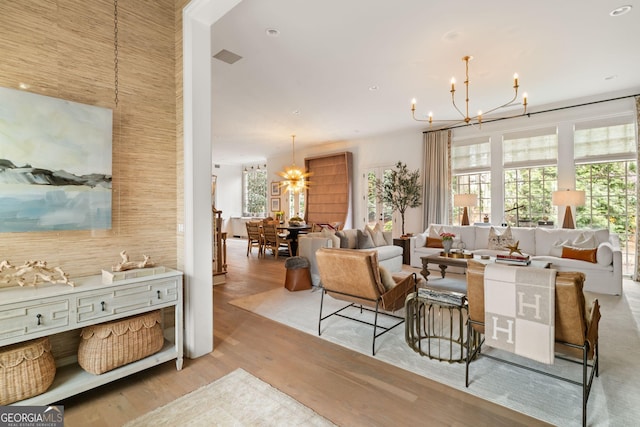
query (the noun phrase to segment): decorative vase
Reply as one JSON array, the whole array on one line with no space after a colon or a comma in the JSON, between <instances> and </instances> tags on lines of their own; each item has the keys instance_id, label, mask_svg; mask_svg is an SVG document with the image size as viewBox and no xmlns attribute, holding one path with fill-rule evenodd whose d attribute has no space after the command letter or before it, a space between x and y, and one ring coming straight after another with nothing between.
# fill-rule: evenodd
<instances>
[{"instance_id":1,"label":"decorative vase","mask_svg":"<svg viewBox=\"0 0 640 427\"><path fill-rule=\"evenodd\" d=\"M442 242L445 254L449 254L452 247L453 241L452 239L444 239Z\"/></svg>"}]
</instances>

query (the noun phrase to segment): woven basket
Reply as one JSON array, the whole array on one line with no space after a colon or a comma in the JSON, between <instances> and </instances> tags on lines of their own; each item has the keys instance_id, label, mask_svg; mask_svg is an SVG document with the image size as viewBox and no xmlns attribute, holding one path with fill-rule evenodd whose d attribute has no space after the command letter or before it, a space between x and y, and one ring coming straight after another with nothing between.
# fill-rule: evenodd
<instances>
[{"instance_id":1,"label":"woven basket","mask_svg":"<svg viewBox=\"0 0 640 427\"><path fill-rule=\"evenodd\" d=\"M5 405L43 393L49 388L53 381L56 373L55 361L51 352L51 345L47 336L38 339L2 347L0 351L0 405Z\"/></svg>"},{"instance_id":2,"label":"woven basket","mask_svg":"<svg viewBox=\"0 0 640 427\"><path fill-rule=\"evenodd\" d=\"M86 371L95 374L100 374L144 358L161 350L164 342L163 333L161 325L161 312L158 310L136 316L83 328L78 353L78 363Z\"/></svg>"}]
</instances>

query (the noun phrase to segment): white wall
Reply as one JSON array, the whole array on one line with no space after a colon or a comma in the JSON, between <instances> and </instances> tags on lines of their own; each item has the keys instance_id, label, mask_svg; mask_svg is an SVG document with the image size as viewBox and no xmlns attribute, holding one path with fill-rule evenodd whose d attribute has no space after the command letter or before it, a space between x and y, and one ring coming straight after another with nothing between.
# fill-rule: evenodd
<instances>
[{"instance_id":1,"label":"white wall","mask_svg":"<svg viewBox=\"0 0 640 427\"><path fill-rule=\"evenodd\" d=\"M223 229L228 231L228 222L231 217L238 217L242 216L242 167L239 165L233 165L217 164L213 163L212 173L217 176L217 185L215 206L217 210L222 210L222 217L224 221Z\"/></svg>"}]
</instances>

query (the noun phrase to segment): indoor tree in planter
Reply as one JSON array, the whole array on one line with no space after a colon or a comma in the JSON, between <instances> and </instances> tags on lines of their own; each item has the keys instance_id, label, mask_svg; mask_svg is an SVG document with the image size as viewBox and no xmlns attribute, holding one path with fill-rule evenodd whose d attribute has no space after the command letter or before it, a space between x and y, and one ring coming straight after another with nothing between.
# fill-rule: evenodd
<instances>
[{"instance_id":1,"label":"indoor tree in planter","mask_svg":"<svg viewBox=\"0 0 640 427\"><path fill-rule=\"evenodd\" d=\"M394 169L385 175L384 179L376 181L376 190L378 201L390 206L394 211L398 211L401 217L402 235L405 236L405 213L408 208L415 208L420 206L422 202L422 187L419 170L409 171L404 163L398 161Z\"/></svg>"}]
</instances>

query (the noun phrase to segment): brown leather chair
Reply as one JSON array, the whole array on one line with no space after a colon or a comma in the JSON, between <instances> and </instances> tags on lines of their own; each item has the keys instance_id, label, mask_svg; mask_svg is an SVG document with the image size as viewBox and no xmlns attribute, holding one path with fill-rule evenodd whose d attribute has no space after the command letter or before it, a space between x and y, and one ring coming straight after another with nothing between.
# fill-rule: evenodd
<instances>
[{"instance_id":1,"label":"brown leather chair","mask_svg":"<svg viewBox=\"0 0 640 427\"><path fill-rule=\"evenodd\" d=\"M407 295L416 291L416 277L415 273L405 277L392 276L392 283L383 284L378 263L377 252L357 250L325 248L321 248L316 253L316 259L323 289L322 293L318 326L318 334L321 335L321 322L334 315L368 324L374 327L373 333L372 354L375 355L375 339L404 322L404 316L396 316L390 313L403 307ZM322 311L325 294L330 294L333 298L349 302L350 304L323 317ZM375 312L374 323L369 322L346 315L342 311L350 307L356 307L360 310ZM397 319L396 323L389 327L378 326L378 313Z\"/></svg>"},{"instance_id":2,"label":"brown leather chair","mask_svg":"<svg viewBox=\"0 0 640 427\"><path fill-rule=\"evenodd\" d=\"M586 425L586 410L589 394L594 376L598 376L598 324L601 316L598 300L594 299L591 303L586 303L583 291L583 286L585 279L584 273L578 272L557 272L555 294L555 350L559 358L582 364L583 372L582 383L528 367L527 369L582 386L583 390L583 425ZM479 339L479 334L484 334L484 270L487 264L476 261L469 260L467 268L467 296L469 317L466 368L465 386L469 386L469 363L479 355L501 360L480 352L483 341ZM588 376L588 367L592 370Z\"/></svg>"}]
</instances>

